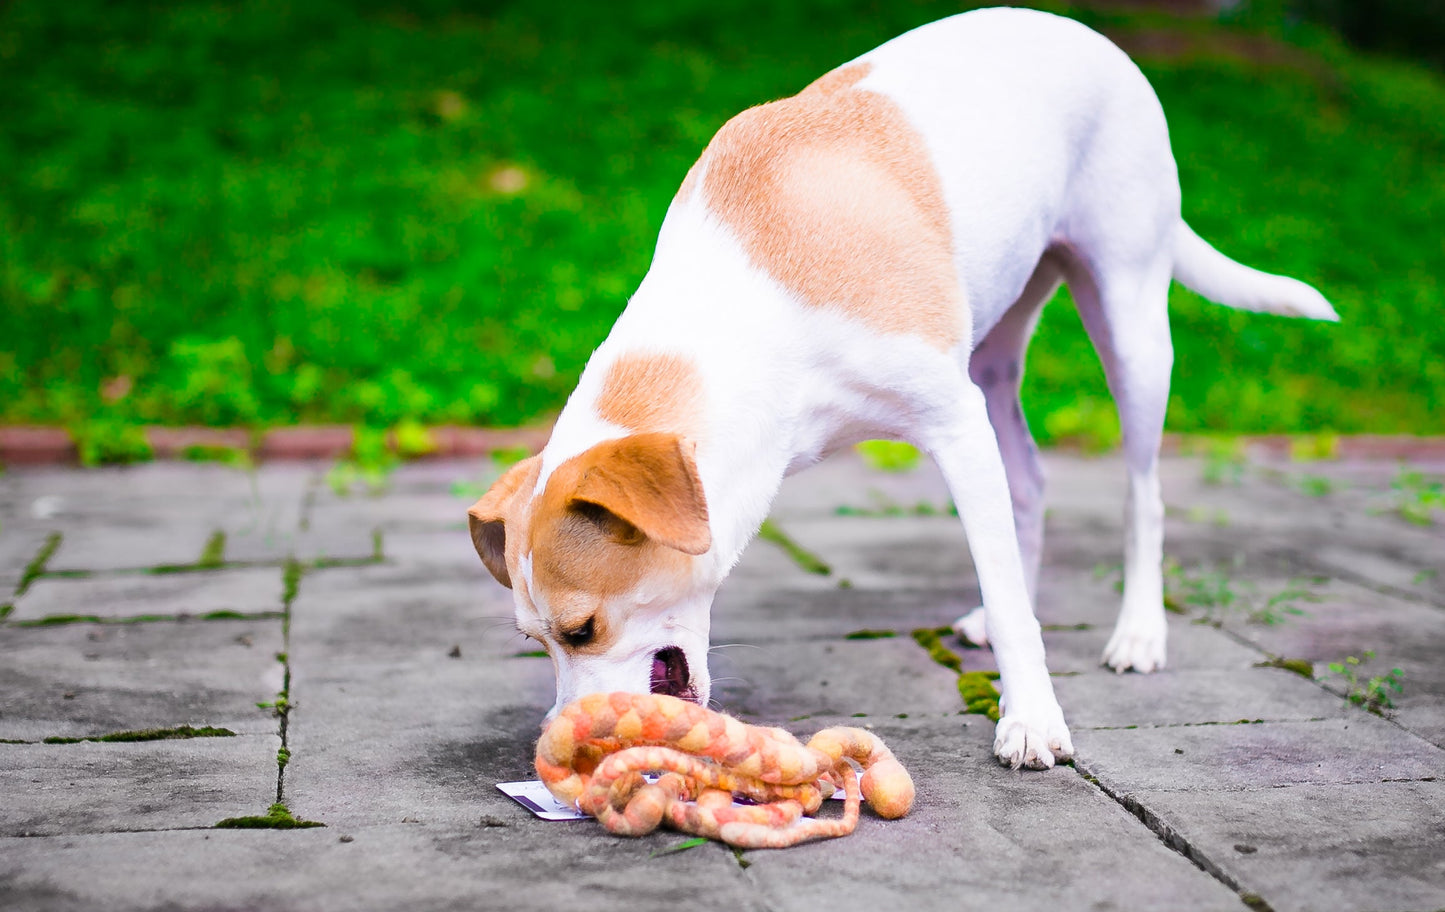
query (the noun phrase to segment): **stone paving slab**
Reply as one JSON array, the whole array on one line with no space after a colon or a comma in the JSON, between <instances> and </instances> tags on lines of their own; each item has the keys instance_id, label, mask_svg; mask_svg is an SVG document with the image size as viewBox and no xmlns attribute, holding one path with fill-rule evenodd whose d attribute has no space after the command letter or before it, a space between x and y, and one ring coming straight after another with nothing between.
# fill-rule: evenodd
<instances>
[{"instance_id":1,"label":"stone paving slab","mask_svg":"<svg viewBox=\"0 0 1445 912\"><path fill-rule=\"evenodd\" d=\"M1253 791L1242 801L1239 792L1145 791L1132 796L1167 825L1175 828L1226 877L1268 899L1275 912L1325 912L1367 909L1437 909L1445 906L1445 783L1420 781L1341 785L1304 785Z\"/></svg>"},{"instance_id":2,"label":"stone paving slab","mask_svg":"<svg viewBox=\"0 0 1445 912\"><path fill-rule=\"evenodd\" d=\"M791 719L802 715L875 716L955 714L963 708L954 673L933 661L910 636L881 639L776 643L713 650L709 667L714 677L714 701L742 719Z\"/></svg>"},{"instance_id":3,"label":"stone paving slab","mask_svg":"<svg viewBox=\"0 0 1445 912\"><path fill-rule=\"evenodd\" d=\"M252 614L282 610L283 576L281 567L234 567L225 569L156 574L150 573L99 574L83 578L50 577L37 580L16 601L11 621L34 621L48 618L81 615L112 619L151 616L198 616L221 611Z\"/></svg>"},{"instance_id":4,"label":"stone paving slab","mask_svg":"<svg viewBox=\"0 0 1445 912\"><path fill-rule=\"evenodd\" d=\"M1130 726L1167 726L1235 723L1241 720L1276 722L1305 721L1348 716L1350 709L1341 698L1292 673L1279 669L1253 669L1221 671L1180 671L1167 669L1152 675L1117 675L1109 671L1055 678L1055 691L1070 724L1076 728L1118 728Z\"/></svg>"},{"instance_id":5,"label":"stone paving slab","mask_svg":"<svg viewBox=\"0 0 1445 912\"><path fill-rule=\"evenodd\" d=\"M284 648L278 619L111 625L79 624L42 628L0 627L0 739L38 740L48 737L91 737L117 732L190 725L225 727L240 733L275 733L276 721L254 704L271 699L282 687L283 670L275 655Z\"/></svg>"},{"instance_id":6,"label":"stone paving slab","mask_svg":"<svg viewBox=\"0 0 1445 912\"><path fill-rule=\"evenodd\" d=\"M504 662L470 662L442 657L407 664L355 662L297 673L292 691L296 706L288 732L294 758L286 769L287 793L296 812L344 828L392 824L410 820L454 826L477 820L479 814L527 813L495 789L495 782L535 778L530 756L543 716L552 704L552 670L547 660L515 659ZM304 652L296 657L298 668L306 669Z\"/></svg>"},{"instance_id":7,"label":"stone paving slab","mask_svg":"<svg viewBox=\"0 0 1445 912\"><path fill-rule=\"evenodd\" d=\"M874 727L913 773L918 790L915 812L900 820L872 823L849 839L808 845L784 852L747 854L754 864L747 870L770 908L806 910L831 907L844 897L848 908L884 908L905 900L909 909L1008 908L1026 895L1030 904L1059 908L1239 909L1239 897L1141 829L1132 816L1067 767L1024 775L999 767L992 757L992 726L978 716L948 719L879 720ZM848 724L845 719L809 719L807 725Z\"/></svg>"},{"instance_id":8,"label":"stone paving slab","mask_svg":"<svg viewBox=\"0 0 1445 912\"><path fill-rule=\"evenodd\" d=\"M397 566L393 564L309 571L302 577L293 606L295 655L302 655L313 649L327 661L357 662L375 658L444 658L453 645L461 645L464 656L471 657L484 648L501 656L541 648L514 633L512 594L492 580L473 553L472 565ZM492 632L500 638L483 641Z\"/></svg>"},{"instance_id":9,"label":"stone paving slab","mask_svg":"<svg viewBox=\"0 0 1445 912\"><path fill-rule=\"evenodd\" d=\"M882 595L875 591L830 588L817 591L779 590L765 591L729 580L719 592L713 608L711 633L713 645L739 642L760 643L781 639L789 641L823 638L841 639L852 633L865 630L890 630L904 634L916 629L948 626L977 602L976 597L950 592L928 591L903 591Z\"/></svg>"},{"instance_id":10,"label":"stone paving slab","mask_svg":"<svg viewBox=\"0 0 1445 912\"><path fill-rule=\"evenodd\" d=\"M279 912L354 912L357 908L492 912L549 912L584 905L591 908L762 910L745 874L729 851L716 845L652 858L649 853L679 843L676 834L661 834L641 840L615 839L580 825L515 822L500 826L443 828L409 823L350 832L329 828L275 834L262 831L167 832L78 837L64 840L0 840L0 895L14 899L15 907L38 912L77 912L81 910L220 909L264 909ZM543 857L537 845L550 847Z\"/></svg>"},{"instance_id":11,"label":"stone paving slab","mask_svg":"<svg viewBox=\"0 0 1445 912\"><path fill-rule=\"evenodd\" d=\"M33 837L208 827L225 818L263 813L275 796L275 757L281 741L275 735L241 735L236 737L120 743L37 744L0 744L0 792L7 797L0 805L0 835Z\"/></svg>"},{"instance_id":12,"label":"stone paving slab","mask_svg":"<svg viewBox=\"0 0 1445 912\"><path fill-rule=\"evenodd\" d=\"M1123 794L1147 790L1259 790L1299 784L1341 784L1445 778L1445 752L1383 719L1359 711L1346 717L1318 721L1199 725L1129 729L1083 729L1073 733L1079 767Z\"/></svg>"}]
</instances>

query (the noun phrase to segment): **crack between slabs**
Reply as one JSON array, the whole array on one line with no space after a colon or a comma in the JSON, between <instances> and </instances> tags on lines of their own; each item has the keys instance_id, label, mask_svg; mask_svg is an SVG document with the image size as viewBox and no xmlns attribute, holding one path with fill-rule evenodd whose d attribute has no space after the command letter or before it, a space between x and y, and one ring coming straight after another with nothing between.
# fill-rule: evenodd
<instances>
[{"instance_id":1,"label":"crack between slabs","mask_svg":"<svg viewBox=\"0 0 1445 912\"><path fill-rule=\"evenodd\" d=\"M1225 726L1268 724L1297 724L1330 721L1334 717L1309 717L1290 719L1243 719L1224 721L1183 722L1104 726L1079 726L1070 728L1082 731L1113 731L1146 730Z\"/></svg>"},{"instance_id":2,"label":"crack between slabs","mask_svg":"<svg viewBox=\"0 0 1445 912\"><path fill-rule=\"evenodd\" d=\"M279 718L278 733L281 743L277 756L277 769L276 802L284 805L285 771L290 759L289 738L289 720L291 709L290 689L292 673L290 657L290 633L292 609L304 571L304 566L293 558L288 558L283 573L283 603L281 615L282 631L282 651L278 657L283 667L283 685L277 700L276 711Z\"/></svg>"},{"instance_id":3,"label":"crack between slabs","mask_svg":"<svg viewBox=\"0 0 1445 912\"><path fill-rule=\"evenodd\" d=\"M193 826L123 829L117 829L86 833L69 832L63 833L17 833L0 836L0 839L70 839L116 835L203 831L209 833L214 831L214 825L197 825Z\"/></svg>"},{"instance_id":4,"label":"crack between slabs","mask_svg":"<svg viewBox=\"0 0 1445 912\"><path fill-rule=\"evenodd\" d=\"M1355 584L1374 592L1440 610L1445 610L1445 603L1426 595L1377 581L1333 562L1306 555L1293 555L1321 575L1329 576Z\"/></svg>"},{"instance_id":5,"label":"crack between slabs","mask_svg":"<svg viewBox=\"0 0 1445 912\"><path fill-rule=\"evenodd\" d=\"M1168 848L1184 857L1202 871L1238 895L1243 905L1258 912L1272 912L1272 908L1258 895L1242 890L1238 882L1226 873L1211 859L1159 816L1134 798L1116 791L1103 783L1074 757L1074 770L1086 781L1137 819Z\"/></svg>"}]
</instances>

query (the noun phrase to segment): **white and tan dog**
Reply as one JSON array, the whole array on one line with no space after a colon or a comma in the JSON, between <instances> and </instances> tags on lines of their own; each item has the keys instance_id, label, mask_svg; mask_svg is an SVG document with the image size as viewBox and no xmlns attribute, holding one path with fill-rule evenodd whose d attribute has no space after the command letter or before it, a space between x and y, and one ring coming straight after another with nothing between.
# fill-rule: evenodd
<instances>
[{"instance_id":1,"label":"white and tan dog","mask_svg":"<svg viewBox=\"0 0 1445 912\"><path fill-rule=\"evenodd\" d=\"M976 566L985 608L959 621L962 632L996 650L1002 697L994 751L1004 764L1044 768L1072 755L1070 736L1052 688L1031 597L1039 568L1043 520L1042 471L1018 403L1021 366L1041 306L1065 280L1101 359L1121 417L1128 477L1123 608L1102 660L1117 670L1151 671L1164 665L1166 631L1162 603L1162 509L1156 463L1173 361L1166 302L1171 278L1232 307L1333 320L1334 310L1312 287L1244 267L1215 251L1182 221L1176 168L1160 103L1136 66L1108 40L1072 21L1033 11L998 9L963 14L911 31L823 77L795 96L747 110L724 125L692 168L666 214L650 269L609 336L593 355L542 453L511 468L470 511L472 537L487 568L514 591L518 628L543 643L555 665L558 706L593 691L663 691L707 703L710 607L716 590L764 519L783 478L856 441L880 436L911 441L936 460L957 503Z\"/></svg>"}]
</instances>

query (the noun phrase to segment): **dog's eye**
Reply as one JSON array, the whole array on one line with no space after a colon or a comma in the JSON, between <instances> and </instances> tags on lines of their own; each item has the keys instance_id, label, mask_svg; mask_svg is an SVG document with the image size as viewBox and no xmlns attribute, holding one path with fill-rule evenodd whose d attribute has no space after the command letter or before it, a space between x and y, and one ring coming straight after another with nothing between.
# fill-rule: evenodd
<instances>
[{"instance_id":1,"label":"dog's eye","mask_svg":"<svg viewBox=\"0 0 1445 912\"><path fill-rule=\"evenodd\" d=\"M586 646L593 640L595 632L594 618L590 617L581 625L560 633L558 638L569 648L580 648Z\"/></svg>"}]
</instances>

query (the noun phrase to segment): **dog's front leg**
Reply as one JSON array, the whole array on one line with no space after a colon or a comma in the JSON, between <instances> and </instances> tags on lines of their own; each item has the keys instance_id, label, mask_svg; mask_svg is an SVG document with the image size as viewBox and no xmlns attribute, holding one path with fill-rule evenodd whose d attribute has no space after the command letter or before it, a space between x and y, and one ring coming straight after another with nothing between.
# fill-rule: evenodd
<instances>
[{"instance_id":1,"label":"dog's front leg","mask_svg":"<svg viewBox=\"0 0 1445 912\"><path fill-rule=\"evenodd\" d=\"M994 749L999 761L1012 767L1048 768L1073 756L1072 742L1047 671L1040 627L1034 615L1016 537L1009 490L997 440L987 416L985 398L977 386L961 377L957 397L942 411L946 418L919 440L939 465L958 507L977 572L986 611L987 636L994 650L1000 672L1001 708Z\"/></svg>"}]
</instances>

